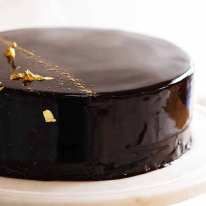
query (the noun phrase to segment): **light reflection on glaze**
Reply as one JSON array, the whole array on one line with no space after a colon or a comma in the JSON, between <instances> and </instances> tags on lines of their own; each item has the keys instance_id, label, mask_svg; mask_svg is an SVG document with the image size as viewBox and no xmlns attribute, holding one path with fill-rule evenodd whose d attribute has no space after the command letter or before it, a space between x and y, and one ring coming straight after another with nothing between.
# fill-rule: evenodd
<instances>
[{"instance_id":1,"label":"light reflection on glaze","mask_svg":"<svg viewBox=\"0 0 206 206\"><path fill-rule=\"evenodd\" d=\"M177 86L173 86L170 90L170 97L168 98L166 107L164 108L165 112L167 112L171 119L175 121L175 124L178 129L181 129L185 127L185 126L188 122L189 118L189 109L186 103L189 100L185 99L187 98L187 93L191 92L190 91L186 91L186 85L183 85L181 88L178 84Z\"/></svg>"}]
</instances>

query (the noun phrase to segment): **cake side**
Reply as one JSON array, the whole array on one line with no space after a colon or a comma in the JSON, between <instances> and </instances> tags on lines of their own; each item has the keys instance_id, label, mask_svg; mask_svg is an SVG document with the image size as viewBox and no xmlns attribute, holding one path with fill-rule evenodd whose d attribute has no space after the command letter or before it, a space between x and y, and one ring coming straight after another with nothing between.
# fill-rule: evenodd
<instances>
[{"instance_id":1,"label":"cake side","mask_svg":"<svg viewBox=\"0 0 206 206\"><path fill-rule=\"evenodd\" d=\"M99 97L81 98L83 97L43 97L40 95L33 95L18 93L7 93L6 90L0 93L0 103L1 101L0 113L1 117L0 122L0 175L3 176L42 180L99 180L120 178L139 174L153 170L161 167L184 154L191 147L191 135L190 130L191 108L190 109L192 76L189 76L177 83L166 87L158 91L149 91L144 94L138 94L127 96L109 98ZM46 123L41 112L47 109L51 111L57 121L53 123Z\"/></svg>"}]
</instances>

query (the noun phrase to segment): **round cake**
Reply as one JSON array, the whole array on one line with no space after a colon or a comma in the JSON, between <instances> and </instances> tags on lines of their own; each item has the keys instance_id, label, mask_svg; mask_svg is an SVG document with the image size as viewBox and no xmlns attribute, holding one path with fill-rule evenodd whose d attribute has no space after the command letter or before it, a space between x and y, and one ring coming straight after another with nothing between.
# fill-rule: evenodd
<instances>
[{"instance_id":1,"label":"round cake","mask_svg":"<svg viewBox=\"0 0 206 206\"><path fill-rule=\"evenodd\" d=\"M156 38L128 32L112 30L69 28L44 28L40 29L26 29L0 32L0 81L2 82L0 94L0 176L40 180L100 180L121 178L139 174L164 167L190 149L191 141L190 123L191 119L191 90L193 75L189 58L181 49L166 41ZM13 59L13 63L4 55L9 46Z\"/></svg>"}]
</instances>

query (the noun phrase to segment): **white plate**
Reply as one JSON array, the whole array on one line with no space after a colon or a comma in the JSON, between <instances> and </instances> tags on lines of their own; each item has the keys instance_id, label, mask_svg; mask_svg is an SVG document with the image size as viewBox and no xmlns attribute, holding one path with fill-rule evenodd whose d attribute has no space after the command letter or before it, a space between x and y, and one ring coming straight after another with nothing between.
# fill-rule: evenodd
<instances>
[{"instance_id":1,"label":"white plate","mask_svg":"<svg viewBox=\"0 0 206 206\"><path fill-rule=\"evenodd\" d=\"M145 174L119 180L92 182L47 182L22 180L0 177L0 205L3 206L72 206L163 206L190 198L200 194L206 191L206 130L206 110L198 106L195 111L193 126L194 126L193 131L194 143L192 149L182 157L174 162L168 167Z\"/></svg>"}]
</instances>

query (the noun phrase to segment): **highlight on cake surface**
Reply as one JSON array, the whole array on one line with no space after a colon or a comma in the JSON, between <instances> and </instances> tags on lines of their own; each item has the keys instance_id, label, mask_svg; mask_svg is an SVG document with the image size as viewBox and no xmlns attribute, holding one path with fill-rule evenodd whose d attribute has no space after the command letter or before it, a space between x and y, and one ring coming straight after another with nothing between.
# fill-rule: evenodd
<instances>
[{"instance_id":1,"label":"highlight on cake surface","mask_svg":"<svg viewBox=\"0 0 206 206\"><path fill-rule=\"evenodd\" d=\"M4 83L0 82L0 90L1 92L4 88L3 84Z\"/></svg>"}]
</instances>

